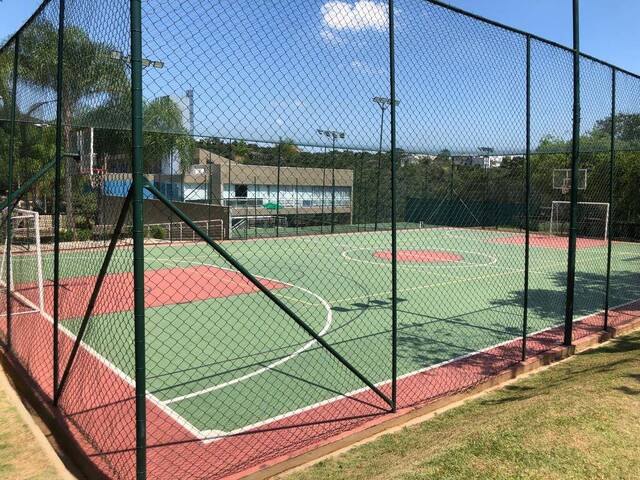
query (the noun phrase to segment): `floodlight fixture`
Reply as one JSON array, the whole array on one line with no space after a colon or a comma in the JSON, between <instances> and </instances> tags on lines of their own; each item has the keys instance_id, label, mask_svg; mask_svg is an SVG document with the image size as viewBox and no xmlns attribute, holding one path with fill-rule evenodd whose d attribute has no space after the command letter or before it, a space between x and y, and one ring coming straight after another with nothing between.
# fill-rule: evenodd
<instances>
[{"instance_id":1,"label":"floodlight fixture","mask_svg":"<svg viewBox=\"0 0 640 480\"><path fill-rule=\"evenodd\" d=\"M143 68L152 67L158 69L164 68L164 62L157 60L151 60L143 57L141 61ZM131 61L131 57L129 55L125 55L121 52L115 50L110 52L110 57L115 60L119 60L129 65L130 65Z\"/></svg>"},{"instance_id":2,"label":"floodlight fixture","mask_svg":"<svg viewBox=\"0 0 640 480\"><path fill-rule=\"evenodd\" d=\"M372 100L381 107L381 109L385 110L386 108L392 104L392 102L390 98L377 96L372 99ZM400 102L399 100L396 100L393 102L395 106L398 106Z\"/></svg>"},{"instance_id":3,"label":"floodlight fixture","mask_svg":"<svg viewBox=\"0 0 640 480\"><path fill-rule=\"evenodd\" d=\"M336 139L341 138L339 139L344 139L346 135L345 132L330 130L317 129L317 133L323 136L330 138L335 141Z\"/></svg>"}]
</instances>

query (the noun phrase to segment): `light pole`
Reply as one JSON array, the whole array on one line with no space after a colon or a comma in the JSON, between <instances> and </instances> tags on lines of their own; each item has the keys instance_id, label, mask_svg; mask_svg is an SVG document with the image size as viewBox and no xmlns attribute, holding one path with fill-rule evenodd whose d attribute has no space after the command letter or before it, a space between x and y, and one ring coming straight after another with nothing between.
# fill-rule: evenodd
<instances>
[{"instance_id":1,"label":"light pole","mask_svg":"<svg viewBox=\"0 0 640 480\"><path fill-rule=\"evenodd\" d=\"M343 139L345 138L345 133L340 131L317 129L318 134L330 138L332 141L332 181L331 204L331 233L334 233L335 229L335 143L338 138Z\"/></svg>"},{"instance_id":2,"label":"light pole","mask_svg":"<svg viewBox=\"0 0 640 480\"><path fill-rule=\"evenodd\" d=\"M381 117L379 141L378 162L376 185L376 202L374 224L374 231L377 231L378 226L379 210L380 177L382 165L382 146L383 140L384 118L387 108L391 106L391 99L384 97L375 97L371 100L381 108ZM393 105L397 106L400 102L399 100L395 100Z\"/></svg>"}]
</instances>

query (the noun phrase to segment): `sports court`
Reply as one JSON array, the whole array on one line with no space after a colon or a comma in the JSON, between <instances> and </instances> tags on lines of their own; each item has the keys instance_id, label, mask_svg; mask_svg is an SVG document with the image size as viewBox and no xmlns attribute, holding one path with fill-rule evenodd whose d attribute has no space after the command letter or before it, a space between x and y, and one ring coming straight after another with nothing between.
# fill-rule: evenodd
<instances>
[{"instance_id":1,"label":"sports court","mask_svg":"<svg viewBox=\"0 0 640 480\"><path fill-rule=\"evenodd\" d=\"M205 443L257 428L317 407L330 408L331 402L368 389L240 274L232 270L203 242L183 242L176 244L151 244L146 247L147 388L150 399ZM398 374L401 379L456 359L522 338L522 298L524 270L513 260L523 257L524 234L517 232L438 227L398 230ZM263 283L372 382L387 387L391 377L391 311L389 231L221 242L227 250L243 262ZM118 285L133 284L132 271L118 271L119 257L130 257L130 249L117 249L82 344L122 377L133 378L133 330L125 322L132 312L132 288L116 303L109 296ZM564 309L566 238L535 234L531 240L528 336L560 325ZM101 252L76 250L64 252L61 319L63 329L71 336L77 332L101 261ZM605 290L607 242L578 238L575 319L602 311ZM610 305L619 306L640 299L640 279L636 269L640 247L634 243L613 242ZM17 303L31 306L30 322L51 320L49 252L43 252L45 313L35 315L38 293L33 252L14 256ZM261 314L244 315L247 310Z\"/></svg>"}]
</instances>

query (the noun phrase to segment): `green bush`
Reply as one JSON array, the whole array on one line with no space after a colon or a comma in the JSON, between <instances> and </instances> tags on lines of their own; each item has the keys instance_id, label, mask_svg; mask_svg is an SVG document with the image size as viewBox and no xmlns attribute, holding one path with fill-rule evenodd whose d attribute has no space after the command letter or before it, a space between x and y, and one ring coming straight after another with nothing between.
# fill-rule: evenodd
<instances>
[{"instance_id":1,"label":"green bush","mask_svg":"<svg viewBox=\"0 0 640 480\"><path fill-rule=\"evenodd\" d=\"M76 229L76 239L74 240L81 241L85 241L93 239L93 234L91 229L84 228ZM71 230L64 229L60 231L60 241L65 242L74 241L73 234Z\"/></svg>"},{"instance_id":2,"label":"green bush","mask_svg":"<svg viewBox=\"0 0 640 480\"><path fill-rule=\"evenodd\" d=\"M160 239L165 239L168 237L168 233L167 229L161 226L157 225L153 225L149 227L148 232L148 236L149 238Z\"/></svg>"},{"instance_id":3,"label":"green bush","mask_svg":"<svg viewBox=\"0 0 640 480\"><path fill-rule=\"evenodd\" d=\"M81 228L77 230L77 240L81 241L85 241L90 240L93 238L92 230L88 228Z\"/></svg>"}]
</instances>

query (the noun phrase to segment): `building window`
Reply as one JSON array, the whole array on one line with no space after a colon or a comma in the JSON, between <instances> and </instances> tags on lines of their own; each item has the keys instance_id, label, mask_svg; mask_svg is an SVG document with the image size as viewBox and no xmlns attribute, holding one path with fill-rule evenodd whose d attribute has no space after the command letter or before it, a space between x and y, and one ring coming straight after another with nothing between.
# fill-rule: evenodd
<instances>
[{"instance_id":1,"label":"building window","mask_svg":"<svg viewBox=\"0 0 640 480\"><path fill-rule=\"evenodd\" d=\"M248 189L247 185L243 184L236 184L235 187L235 197L246 198L248 194Z\"/></svg>"}]
</instances>

